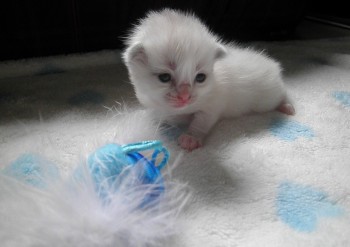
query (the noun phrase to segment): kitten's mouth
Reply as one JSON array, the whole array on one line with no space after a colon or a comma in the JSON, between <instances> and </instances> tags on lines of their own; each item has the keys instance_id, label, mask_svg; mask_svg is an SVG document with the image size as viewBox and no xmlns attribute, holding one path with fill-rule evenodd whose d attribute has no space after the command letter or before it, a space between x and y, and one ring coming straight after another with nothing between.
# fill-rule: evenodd
<instances>
[{"instance_id":1,"label":"kitten's mouth","mask_svg":"<svg viewBox=\"0 0 350 247\"><path fill-rule=\"evenodd\" d=\"M171 106L175 107L176 108L181 108L186 106L192 103L193 100L192 97L184 98L178 97L167 95L168 96L167 99Z\"/></svg>"},{"instance_id":2,"label":"kitten's mouth","mask_svg":"<svg viewBox=\"0 0 350 247\"><path fill-rule=\"evenodd\" d=\"M185 107L185 106L190 104L190 101L179 101L177 102L173 102L172 105L173 106L176 108L180 108Z\"/></svg>"}]
</instances>

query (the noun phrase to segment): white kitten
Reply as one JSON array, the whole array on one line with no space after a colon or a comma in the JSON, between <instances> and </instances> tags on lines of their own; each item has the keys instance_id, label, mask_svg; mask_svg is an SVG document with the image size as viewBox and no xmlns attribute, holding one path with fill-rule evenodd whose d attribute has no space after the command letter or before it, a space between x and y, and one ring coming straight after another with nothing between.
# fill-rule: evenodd
<instances>
[{"instance_id":1,"label":"white kitten","mask_svg":"<svg viewBox=\"0 0 350 247\"><path fill-rule=\"evenodd\" d=\"M159 12L151 12L135 28L127 41L127 48L123 55L125 63L129 71L129 75L139 101L147 107L156 110L169 120L175 117L189 117L190 121L188 131L180 136L178 141L182 148L190 151L201 146L206 135L220 118L229 117L234 117L251 112L264 112L277 109L287 114L294 114L294 108L287 100L286 93L281 76L281 69L278 63L262 54L250 49L242 49L230 44L223 44L218 37L211 33L205 25L193 15L172 10L166 9Z\"/></svg>"}]
</instances>

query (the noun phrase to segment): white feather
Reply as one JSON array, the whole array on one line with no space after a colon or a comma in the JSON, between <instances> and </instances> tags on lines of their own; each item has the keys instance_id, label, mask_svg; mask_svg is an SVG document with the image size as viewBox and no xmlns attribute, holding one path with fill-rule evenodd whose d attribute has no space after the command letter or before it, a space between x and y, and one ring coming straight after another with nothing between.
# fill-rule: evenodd
<instances>
[{"instance_id":1,"label":"white feather","mask_svg":"<svg viewBox=\"0 0 350 247\"><path fill-rule=\"evenodd\" d=\"M106 205L102 203L96 192L91 176L86 167L86 158L81 158L82 162L75 162L82 171L80 176L76 176L74 167L67 169L72 158L66 154L75 153L75 156L85 156L105 143L116 143L125 144L152 139L161 139L157 126L146 111L138 111L134 109L130 113L124 108L110 109L109 117L104 117L95 123L86 119L78 123L79 128L64 119L58 124L52 126L54 130L63 129L70 133L79 134L88 137L77 143L70 136L66 139L67 147L47 143L43 137L49 128L51 122L43 122L41 128L37 131L40 138L35 138L36 134L32 131L32 138L30 143L24 139L18 142L17 148L13 148L18 156L22 153L36 153L43 157L42 162L48 157L48 163L42 163L42 167L52 166L52 159L61 172L59 179L52 179L48 176L42 176L48 188L40 189L8 176L0 171L0 247L35 246L70 246L74 247L107 246L137 247L150 246L162 246L179 230L177 219L189 196L185 185L174 181L171 175L172 171L180 160L180 156L173 156L170 163L162 170L165 187L165 191L160 200L148 207L140 209L140 205L145 195L153 189L153 185L135 187L125 186L135 179L135 173L129 173L128 177L124 177L124 182L119 186L117 191L109 191L110 203ZM11 163L10 160L2 159L2 164Z\"/></svg>"},{"instance_id":2,"label":"white feather","mask_svg":"<svg viewBox=\"0 0 350 247\"><path fill-rule=\"evenodd\" d=\"M76 247L83 246L130 246L134 247L143 246L163 246L164 242L176 232L176 219L187 198L183 185L165 181L165 191L159 199L146 207L139 207L145 195L154 189L153 185L136 186L130 187L130 181L135 180L135 172L131 172L123 180L117 191L109 191L110 203L104 204L97 195L89 172L85 169L81 176L72 176L66 179L62 178L57 180L47 181L48 185L46 189L40 189L3 174L0 175L0 232L1 246L5 247L22 246L72 246Z\"/></svg>"}]
</instances>

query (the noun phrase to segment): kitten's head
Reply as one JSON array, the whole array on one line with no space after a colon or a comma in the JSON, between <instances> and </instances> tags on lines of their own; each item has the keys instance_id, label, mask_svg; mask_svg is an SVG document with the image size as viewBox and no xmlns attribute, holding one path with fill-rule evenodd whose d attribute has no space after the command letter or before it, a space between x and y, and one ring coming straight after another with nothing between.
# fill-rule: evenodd
<instances>
[{"instance_id":1,"label":"kitten's head","mask_svg":"<svg viewBox=\"0 0 350 247\"><path fill-rule=\"evenodd\" d=\"M211 90L215 85L215 81L213 75L213 68L215 61L225 53L223 46L219 43L217 37L210 33L206 27L195 17L192 15L166 9L160 12L152 12L147 15L133 31L127 42L128 47L123 55L125 63L128 68L131 81L134 86L137 97L141 103L150 108L165 110L171 112L176 112L188 108L195 108Z\"/></svg>"}]
</instances>

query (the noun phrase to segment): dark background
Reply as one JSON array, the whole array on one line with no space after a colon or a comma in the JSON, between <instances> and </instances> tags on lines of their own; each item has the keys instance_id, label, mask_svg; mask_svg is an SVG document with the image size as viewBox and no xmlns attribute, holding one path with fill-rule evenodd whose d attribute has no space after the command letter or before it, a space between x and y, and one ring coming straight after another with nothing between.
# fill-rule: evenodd
<instances>
[{"instance_id":1,"label":"dark background","mask_svg":"<svg viewBox=\"0 0 350 247\"><path fill-rule=\"evenodd\" d=\"M1 33L0 60L16 59L32 57L92 51L107 49L123 48L122 38L137 20L144 16L145 12L151 9L157 9L168 7L193 11L203 19L215 32L220 34L226 39L234 39L240 41L263 40L279 40L296 38L294 31L297 26L305 17L310 16L347 23L350 16L343 1L336 0L329 3L295 0L172 0L154 0L134 1L102 0L98 1L78 0L11 0L1 4Z\"/></svg>"}]
</instances>

